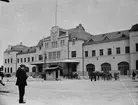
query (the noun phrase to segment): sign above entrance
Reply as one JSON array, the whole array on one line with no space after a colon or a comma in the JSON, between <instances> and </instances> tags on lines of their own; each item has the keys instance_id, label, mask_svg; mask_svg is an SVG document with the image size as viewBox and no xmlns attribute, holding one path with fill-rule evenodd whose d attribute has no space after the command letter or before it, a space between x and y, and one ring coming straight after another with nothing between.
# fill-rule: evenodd
<instances>
[{"instance_id":1,"label":"sign above entrance","mask_svg":"<svg viewBox=\"0 0 138 105\"><path fill-rule=\"evenodd\" d=\"M54 26L53 28L52 26L51 33L51 40L52 42L57 40L59 33L59 27L58 26Z\"/></svg>"}]
</instances>

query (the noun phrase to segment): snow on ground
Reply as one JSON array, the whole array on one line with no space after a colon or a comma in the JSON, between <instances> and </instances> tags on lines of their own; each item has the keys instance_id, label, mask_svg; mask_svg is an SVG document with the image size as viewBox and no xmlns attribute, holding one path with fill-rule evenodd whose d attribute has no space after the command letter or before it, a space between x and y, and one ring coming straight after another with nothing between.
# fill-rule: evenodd
<instances>
[{"instance_id":1,"label":"snow on ground","mask_svg":"<svg viewBox=\"0 0 138 105\"><path fill-rule=\"evenodd\" d=\"M23 105L138 105L138 95L138 87L138 82L133 82L131 79L127 78L121 80L123 81L113 81L115 80L110 81L106 81L100 80L101 81L92 82L89 80L72 80L52 81L44 81L40 79L36 79L30 78L28 80L28 85L26 88L26 93L24 99L25 97L26 104ZM3 104L1 102L0 105L18 105L19 105L18 100L18 89L16 85L15 87L15 78L9 78L9 82L8 83L6 78L4 81L6 84L5 88L0 85L0 90L5 92L4 93L0 92L0 102L4 101L3 102Z\"/></svg>"}]
</instances>

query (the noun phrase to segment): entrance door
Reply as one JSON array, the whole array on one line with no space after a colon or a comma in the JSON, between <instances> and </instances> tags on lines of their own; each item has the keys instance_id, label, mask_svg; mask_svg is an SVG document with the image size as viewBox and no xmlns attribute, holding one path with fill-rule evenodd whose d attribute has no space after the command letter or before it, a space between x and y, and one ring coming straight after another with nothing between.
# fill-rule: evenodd
<instances>
[{"instance_id":1,"label":"entrance door","mask_svg":"<svg viewBox=\"0 0 138 105\"><path fill-rule=\"evenodd\" d=\"M72 65L71 63L71 70L72 72L76 72L77 70L77 66L74 62Z\"/></svg>"},{"instance_id":2,"label":"entrance door","mask_svg":"<svg viewBox=\"0 0 138 105\"><path fill-rule=\"evenodd\" d=\"M103 63L102 65L101 63L101 69L103 72L107 72L111 71L111 64L107 63Z\"/></svg>"},{"instance_id":3,"label":"entrance door","mask_svg":"<svg viewBox=\"0 0 138 105\"><path fill-rule=\"evenodd\" d=\"M86 70L87 70L89 77L90 75L94 70L95 72L95 65L93 64L87 64L86 66Z\"/></svg>"},{"instance_id":4,"label":"entrance door","mask_svg":"<svg viewBox=\"0 0 138 105\"><path fill-rule=\"evenodd\" d=\"M42 65L38 65L38 72L42 72L43 68L43 66Z\"/></svg>"},{"instance_id":5,"label":"entrance door","mask_svg":"<svg viewBox=\"0 0 138 105\"><path fill-rule=\"evenodd\" d=\"M119 63L118 64L118 70L120 70L120 74L123 75L127 75L127 71L129 70L129 63L125 62L121 62Z\"/></svg>"}]
</instances>

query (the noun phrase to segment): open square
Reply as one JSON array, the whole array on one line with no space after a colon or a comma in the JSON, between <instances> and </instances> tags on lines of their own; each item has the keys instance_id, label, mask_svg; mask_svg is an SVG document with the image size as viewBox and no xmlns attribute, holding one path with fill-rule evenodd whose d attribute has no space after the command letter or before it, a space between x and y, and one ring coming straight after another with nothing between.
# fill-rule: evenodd
<instances>
[{"instance_id":1,"label":"open square","mask_svg":"<svg viewBox=\"0 0 138 105\"><path fill-rule=\"evenodd\" d=\"M24 105L138 105L138 94L137 81L132 81L130 77L129 79L127 76L127 78L115 81L114 80L110 81L106 81L102 80L94 82L95 81L91 82L90 80L70 80L54 81L32 80L28 79L28 85L26 88L26 93L25 98L26 104ZM2 105L18 105L18 93L17 86L15 86L14 77L14 79L8 82L5 81L6 85L5 87L1 87L1 90L5 91L5 93L0 93L0 97L5 104Z\"/></svg>"}]
</instances>

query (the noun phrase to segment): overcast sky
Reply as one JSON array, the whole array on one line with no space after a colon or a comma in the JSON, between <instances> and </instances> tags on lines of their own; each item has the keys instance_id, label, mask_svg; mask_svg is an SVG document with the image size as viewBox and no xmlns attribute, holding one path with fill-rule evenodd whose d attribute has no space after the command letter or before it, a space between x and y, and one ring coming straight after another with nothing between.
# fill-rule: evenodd
<instances>
[{"instance_id":1,"label":"overcast sky","mask_svg":"<svg viewBox=\"0 0 138 105\"><path fill-rule=\"evenodd\" d=\"M90 33L95 35L97 34L110 32L128 29L130 29L132 25L138 23L138 0L58 0L58 19L57 17L59 27L67 29L76 27L77 25L81 23L84 27L86 31ZM54 27L55 18L54 20L55 12L55 1L57 0L10 0L11 1L10 3L0 2L0 65L4 64L3 63L3 54L4 50L9 46L7 45L15 45L21 43L19 42L23 42L24 45L29 46L33 46L37 44L39 40L45 37L50 35L50 30L53 25Z\"/></svg>"}]
</instances>

